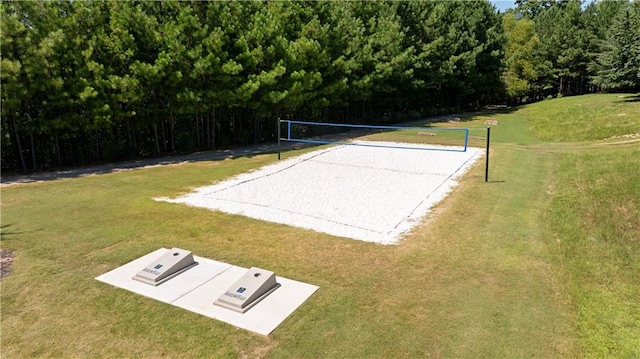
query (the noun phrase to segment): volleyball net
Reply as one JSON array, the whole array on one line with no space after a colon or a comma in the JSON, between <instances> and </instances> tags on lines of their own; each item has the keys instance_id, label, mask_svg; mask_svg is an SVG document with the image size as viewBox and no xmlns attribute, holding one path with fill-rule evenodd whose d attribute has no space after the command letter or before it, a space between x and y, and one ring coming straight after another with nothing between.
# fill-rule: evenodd
<instances>
[{"instance_id":1,"label":"volleyball net","mask_svg":"<svg viewBox=\"0 0 640 359\"><path fill-rule=\"evenodd\" d=\"M422 127L390 126L384 126L315 122L280 120L278 126L278 141L296 142L314 144L329 144L352 145L376 147L402 148L407 149L447 151L465 152L469 143L469 130L465 128L444 128Z\"/></svg>"}]
</instances>

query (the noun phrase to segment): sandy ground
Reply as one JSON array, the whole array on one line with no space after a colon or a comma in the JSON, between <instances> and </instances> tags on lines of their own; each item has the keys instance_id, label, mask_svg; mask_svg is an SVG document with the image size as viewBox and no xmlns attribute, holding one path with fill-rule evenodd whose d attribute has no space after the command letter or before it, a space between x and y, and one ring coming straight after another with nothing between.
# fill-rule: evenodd
<instances>
[{"instance_id":1,"label":"sandy ground","mask_svg":"<svg viewBox=\"0 0 640 359\"><path fill-rule=\"evenodd\" d=\"M456 184L456 179L483 154L482 150L474 148L461 152L355 146L342 146L315 151L298 157L285 160L210 186L202 187L187 195L176 198L157 198L161 200L200 207L313 230L337 236L384 244L395 244L425 216L430 208L444 198ZM391 146L401 144L386 143Z\"/></svg>"}]
</instances>

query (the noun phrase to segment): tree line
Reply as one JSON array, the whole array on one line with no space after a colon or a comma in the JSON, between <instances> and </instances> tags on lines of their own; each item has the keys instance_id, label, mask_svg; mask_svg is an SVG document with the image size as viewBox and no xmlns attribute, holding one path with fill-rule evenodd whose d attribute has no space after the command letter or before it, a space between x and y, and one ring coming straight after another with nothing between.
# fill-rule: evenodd
<instances>
[{"instance_id":1,"label":"tree line","mask_svg":"<svg viewBox=\"0 0 640 359\"><path fill-rule=\"evenodd\" d=\"M616 89L633 91L640 89L640 1L593 1L588 3L576 1L516 0L516 8L506 13L503 18L503 26L507 40L505 47L505 65L504 80L507 100L514 102L536 101L552 96L562 96L583 94L604 90Z\"/></svg>"},{"instance_id":2,"label":"tree line","mask_svg":"<svg viewBox=\"0 0 640 359\"><path fill-rule=\"evenodd\" d=\"M639 89L639 1L609 1L584 4L579 1L517 1L517 8L502 15L487 1L415 1L230 1L192 2L170 1L23 1L0 3L2 106L2 170L40 170L275 141L277 118L337 122L384 123L472 109L491 103L536 101L550 96L578 94L613 88Z\"/></svg>"}]
</instances>

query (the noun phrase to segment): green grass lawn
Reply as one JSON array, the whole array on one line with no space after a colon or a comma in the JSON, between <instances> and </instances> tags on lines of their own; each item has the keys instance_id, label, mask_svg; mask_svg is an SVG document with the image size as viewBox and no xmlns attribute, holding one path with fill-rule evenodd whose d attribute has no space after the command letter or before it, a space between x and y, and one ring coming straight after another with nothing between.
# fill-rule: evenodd
<instances>
[{"instance_id":1,"label":"green grass lawn","mask_svg":"<svg viewBox=\"0 0 640 359\"><path fill-rule=\"evenodd\" d=\"M484 164L475 165L455 189L416 229L397 246L383 246L202 209L155 201L152 197L174 197L193 189L276 161L275 154L172 165L2 188L2 247L14 250L12 273L0 282L1 355L7 358L57 357L72 358L124 357L281 358L421 358L425 357L494 358L640 357L640 142L628 135L640 132L640 101L617 94L583 96L550 100L494 114L465 118L458 124L435 124L483 129L486 118L498 120L492 131L490 182L484 183ZM256 266L273 270L277 275L317 285L321 288L267 338L97 281L93 278L161 247L188 249L197 255L246 267ZM283 156L295 156L301 151L290 151Z\"/></svg>"}]
</instances>

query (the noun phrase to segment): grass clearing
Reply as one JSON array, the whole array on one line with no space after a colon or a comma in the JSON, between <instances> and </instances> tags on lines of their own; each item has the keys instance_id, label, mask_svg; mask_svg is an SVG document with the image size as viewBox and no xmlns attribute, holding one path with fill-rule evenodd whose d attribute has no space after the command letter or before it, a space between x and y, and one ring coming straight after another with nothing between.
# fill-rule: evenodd
<instances>
[{"instance_id":1,"label":"grass clearing","mask_svg":"<svg viewBox=\"0 0 640 359\"><path fill-rule=\"evenodd\" d=\"M0 282L2 356L10 358L51 357L79 358L96 357L201 357L205 358L269 357L324 358L342 357L503 357L638 357L640 276L638 238L640 223L638 143L602 145L600 139L629 133L627 126L578 144L579 137L563 140L572 111L563 119L547 123L543 140L528 130L541 125L535 112L559 112L578 103L617 101L618 97L599 95L546 101L492 116L500 122L492 132L490 183L484 183L484 166L480 162L465 175L456 191L436 207L433 213L398 246L382 246L217 212L156 201L152 197L171 196L274 162L275 154L214 161L204 161L2 188L2 247L13 250L15 257L11 274ZM267 338L216 321L97 281L95 277L158 248L175 246L188 249L198 255L245 267L256 266L273 270L279 275L321 286L319 290ZM438 125L485 128L486 116ZM636 101L612 105L611 111L634 111ZM283 152L292 157L301 151Z\"/></svg>"}]
</instances>

